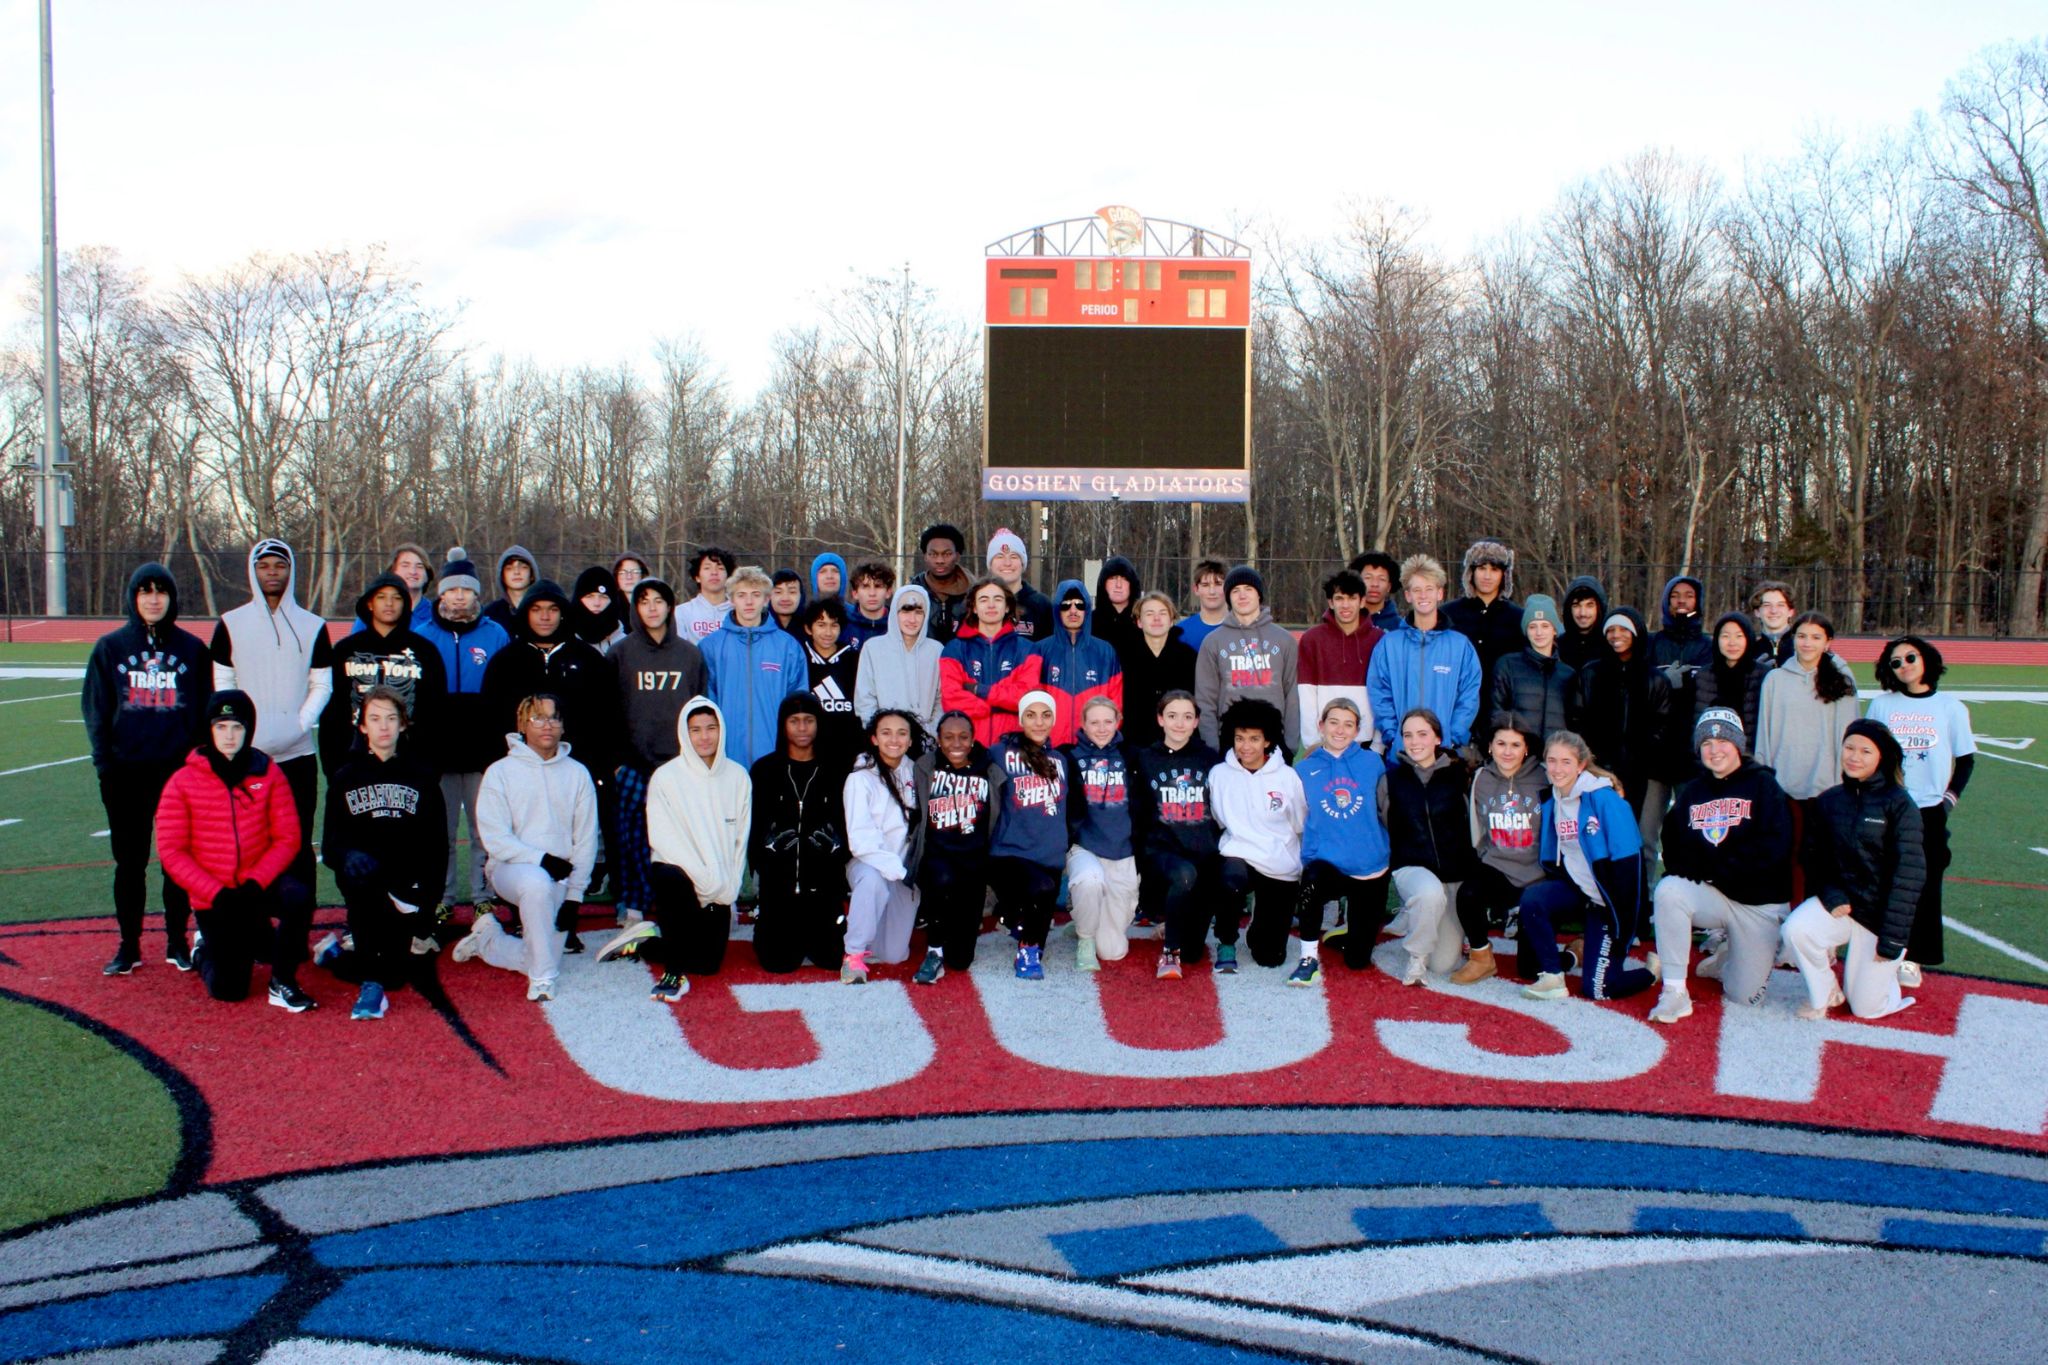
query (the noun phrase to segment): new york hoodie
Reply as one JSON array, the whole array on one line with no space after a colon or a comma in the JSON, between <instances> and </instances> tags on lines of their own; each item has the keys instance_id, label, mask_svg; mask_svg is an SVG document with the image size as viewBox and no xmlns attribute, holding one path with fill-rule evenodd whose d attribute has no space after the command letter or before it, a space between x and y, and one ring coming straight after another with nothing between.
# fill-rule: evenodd
<instances>
[{"instance_id":1,"label":"new york hoodie","mask_svg":"<svg viewBox=\"0 0 2048 1365\"><path fill-rule=\"evenodd\" d=\"M1248 698L1269 702L1282 712L1285 736L1292 737L1301 733L1297 674L1298 644L1291 633L1275 624L1271 611L1262 604L1257 617L1247 626L1231 615L1204 639L1198 657L1195 692L1201 737L1209 746L1217 745L1219 716L1237 700Z\"/></svg>"},{"instance_id":2,"label":"new york hoodie","mask_svg":"<svg viewBox=\"0 0 2048 1365\"><path fill-rule=\"evenodd\" d=\"M98 641L90 654L81 691L81 708L95 768L103 774L117 764L146 764L168 767L181 763L199 738L201 712L211 691L211 670L203 643L176 625L178 597L174 580L166 566L152 562L139 566L128 580L128 623ZM153 581L170 585L170 609L155 627L145 625L134 603L142 586Z\"/></svg>"},{"instance_id":3,"label":"new york hoodie","mask_svg":"<svg viewBox=\"0 0 2048 1365\"><path fill-rule=\"evenodd\" d=\"M359 738L357 731L363 697L374 687L385 686L397 692L406 705L410 722L400 747L429 760L432 751L425 738L442 722L446 690L445 674L439 650L402 622L388 634L380 634L373 625L347 636L333 648L332 694L320 722L319 747L322 770L331 777L338 771ZM385 573L372 580L355 604L356 614L369 621L371 600L382 588L395 588L403 595L406 586L395 574Z\"/></svg>"},{"instance_id":4,"label":"new york hoodie","mask_svg":"<svg viewBox=\"0 0 2048 1365\"><path fill-rule=\"evenodd\" d=\"M1072 744L1079 732L1082 708L1095 697L1105 697L1116 703L1121 714L1124 702L1122 666L1114 646L1091 633L1095 609L1089 604L1080 579L1062 580L1053 601L1063 601L1070 591L1081 592L1085 608L1079 632L1069 632L1058 617L1050 635L1034 647L1040 662L1040 685L1055 698L1055 722L1050 741L1055 745Z\"/></svg>"},{"instance_id":5,"label":"new york hoodie","mask_svg":"<svg viewBox=\"0 0 2048 1365\"><path fill-rule=\"evenodd\" d=\"M1320 744L1294 765L1305 794L1305 818L1301 854L1304 865L1321 860L1350 878L1374 877L1388 870L1390 854L1389 836L1381 817L1382 788L1388 771L1379 754L1355 742L1336 755Z\"/></svg>"}]
</instances>

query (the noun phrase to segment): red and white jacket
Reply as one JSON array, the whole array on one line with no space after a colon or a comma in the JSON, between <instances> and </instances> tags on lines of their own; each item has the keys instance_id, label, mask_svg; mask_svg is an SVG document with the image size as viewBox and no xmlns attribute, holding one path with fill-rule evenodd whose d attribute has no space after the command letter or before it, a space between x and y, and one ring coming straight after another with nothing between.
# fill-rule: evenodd
<instances>
[{"instance_id":1,"label":"red and white jacket","mask_svg":"<svg viewBox=\"0 0 2048 1365\"><path fill-rule=\"evenodd\" d=\"M280 769L259 751L241 781L231 788L216 773L203 750L194 750L164 788L155 821L159 857L168 876L189 894L194 909L210 909L221 891L252 880L268 888L287 870L300 846L299 826L290 786Z\"/></svg>"}]
</instances>

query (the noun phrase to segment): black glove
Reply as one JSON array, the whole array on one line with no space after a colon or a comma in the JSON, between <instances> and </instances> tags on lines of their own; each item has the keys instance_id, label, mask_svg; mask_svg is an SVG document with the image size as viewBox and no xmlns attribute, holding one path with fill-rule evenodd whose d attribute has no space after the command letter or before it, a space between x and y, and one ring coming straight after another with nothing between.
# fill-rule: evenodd
<instances>
[{"instance_id":1,"label":"black glove","mask_svg":"<svg viewBox=\"0 0 2048 1365\"><path fill-rule=\"evenodd\" d=\"M369 853L359 850L351 850L343 856L341 869L344 875L357 882L367 882L374 878L381 869L380 861Z\"/></svg>"},{"instance_id":2,"label":"black glove","mask_svg":"<svg viewBox=\"0 0 2048 1365\"><path fill-rule=\"evenodd\" d=\"M781 830L765 841L765 846L769 852L779 856L786 855L794 850L798 842L797 833L793 830Z\"/></svg>"},{"instance_id":3,"label":"black glove","mask_svg":"<svg viewBox=\"0 0 2048 1365\"><path fill-rule=\"evenodd\" d=\"M573 872L573 865L569 860L553 854L544 854L540 861L540 865L553 881L566 881Z\"/></svg>"},{"instance_id":4,"label":"black glove","mask_svg":"<svg viewBox=\"0 0 2048 1365\"><path fill-rule=\"evenodd\" d=\"M217 912L231 914L240 914L244 907L239 887L225 886L213 898L212 909Z\"/></svg>"},{"instance_id":5,"label":"black glove","mask_svg":"<svg viewBox=\"0 0 2048 1365\"><path fill-rule=\"evenodd\" d=\"M817 853L828 855L837 851L840 847L840 842L830 827L820 827L807 836L806 844Z\"/></svg>"},{"instance_id":6,"label":"black glove","mask_svg":"<svg viewBox=\"0 0 2048 1365\"><path fill-rule=\"evenodd\" d=\"M576 930L582 906L580 901L572 899L565 899L558 909L555 919L555 927L558 931L571 932Z\"/></svg>"}]
</instances>

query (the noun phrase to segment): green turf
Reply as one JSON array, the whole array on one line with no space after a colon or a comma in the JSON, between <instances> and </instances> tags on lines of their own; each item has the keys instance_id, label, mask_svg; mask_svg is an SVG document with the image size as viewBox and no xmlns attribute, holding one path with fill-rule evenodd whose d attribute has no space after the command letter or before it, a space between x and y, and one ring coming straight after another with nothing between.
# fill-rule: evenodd
<instances>
[{"instance_id":1,"label":"green turf","mask_svg":"<svg viewBox=\"0 0 2048 1365\"><path fill-rule=\"evenodd\" d=\"M83 664L90 655L91 644L0 642L0 667L11 665L26 665Z\"/></svg>"},{"instance_id":2,"label":"green turf","mask_svg":"<svg viewBox=\"0 0 2048 1365\"><path fill-rule=\"evenodd\" d=\"M7 1039L9 1083L0 1088L0 1184L0 1231L103 1203L149 1194L163 1187L180 1154L179 1114L166 1088L128 1054L77 1025L32 1005L0 998L0 1035Z\"/></svg>"}]
</instances>

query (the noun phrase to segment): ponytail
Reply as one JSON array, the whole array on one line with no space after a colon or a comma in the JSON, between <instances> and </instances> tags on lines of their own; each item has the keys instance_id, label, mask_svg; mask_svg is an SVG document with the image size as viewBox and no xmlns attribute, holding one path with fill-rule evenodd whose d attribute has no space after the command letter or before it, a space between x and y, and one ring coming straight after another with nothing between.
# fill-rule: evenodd
<instances>
[{"instance_id":1,"label":"ponytail","mask_svg":"<svg viewBox=\"0 0 2048 1365\"><path fill-rule=\"evenodd\" d=\"M1814 677L1814 694L1821 703L1828 704L1854 697L1858 687L1847 667L1830 648L1817 660ZM1836 634L1833 622L1822 613L1809 610L1794 617L1789 628L1794 635L1802 625L1814 625L1823 630L1830 643Z\"/></svg>"}]
</instances>

